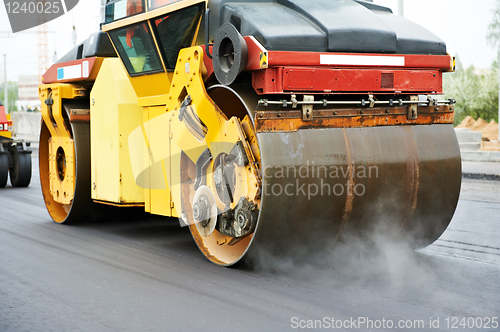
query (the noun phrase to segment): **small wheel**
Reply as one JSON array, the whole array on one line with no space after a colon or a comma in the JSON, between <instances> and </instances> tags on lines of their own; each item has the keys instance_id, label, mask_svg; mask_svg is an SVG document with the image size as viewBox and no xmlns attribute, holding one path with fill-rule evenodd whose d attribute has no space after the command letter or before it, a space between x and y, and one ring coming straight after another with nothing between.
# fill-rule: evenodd
<instances>
[{"instance_id":1,"label":"small wheel","mask_svg":"<svg viewBox=\"0 0 500 332\"><path fill-rule=\"evenodd\" d=\"M18 149L14 146L11 150L13 161L13 165L11 169L9 169L10 175L10 179L12 186L17 187L25 187L29 186L31 179L32 172L31 169L31 155L24 153L19 153Z\"/></svg>"},{"instance_id":2,"label":"small wheel","mask_svg":"<svg viewBox=\"0 0 500 332\"><path fill-rule=\"evenodd\" d=\"M93 202L91 192L90 134L90 123L70 123L68 129L74 142L73 146L66 149L57 149L55 158L50 157L49 142L52 137L46 123L42 122L39 142L39 169L41 190L47 210L51 218L57 223L74 224L118 218L125 219L136 213L128 209L118 208ZM74 180L72 189L73 199L68 204L55 201L51 191L51 176L65 177L65 173L70 170L65 164L65 160L73 158L73 168ZM72 109L86 109L90 107L87 101L66 101L63 105L63 112L69 115ZM51 175L51 163L55 163L55 171Z\"/></svg>"},{"instance_id":3,"label":"small wheel","mask_svg":"<svg viewBox=\"0 0 500 332\"><path fill-rule=\"evenodd\" d=\"M3 154L1 155L0 156L0 188L4 188L5 187L7 183L8 173L9 168L8 167L8 156Z\"/></svg>"}]
</instances>

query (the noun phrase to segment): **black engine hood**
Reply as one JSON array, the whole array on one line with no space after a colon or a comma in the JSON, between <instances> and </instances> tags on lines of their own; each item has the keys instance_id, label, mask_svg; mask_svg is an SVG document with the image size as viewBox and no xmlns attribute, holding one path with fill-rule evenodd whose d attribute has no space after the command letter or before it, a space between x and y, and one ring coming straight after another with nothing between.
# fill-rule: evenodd
<instances>
[{"instance_id":1,"label":"black engine hood","mask_svg":"<svg viewBox=\"0 0 500 332\"><path fill-rule=\"evenodd\" d=\"M424 28L400 16L393 14L390 9L366 1L342 0L257 0L250 1L239 0L210 0L208 6L210 10L210 40L212 40L219 26L226 22L234 24L243 36L251 35L258 39L267 50L296 51L376 53L411 54L425 54L442 55L446 54L446 44L438 37Z\"/></svg>"}]
</instances>

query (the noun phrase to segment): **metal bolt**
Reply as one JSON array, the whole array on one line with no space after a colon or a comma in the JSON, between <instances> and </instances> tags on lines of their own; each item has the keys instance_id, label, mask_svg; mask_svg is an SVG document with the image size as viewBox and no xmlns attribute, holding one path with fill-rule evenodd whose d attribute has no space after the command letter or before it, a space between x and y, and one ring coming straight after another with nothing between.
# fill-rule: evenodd
<instances>
[{"instance_id":1,"label":"metal bolt","mask_svg":"<svg viewBox=\"0 0 500 332\"><path fill-rule=\"evenodd\" d=\"M200 200L193 205L193 215L194 219L198 221L202 221L207 219L207 207L206 203L202 200Z\"/></svg>"},{"instance_id":2,"label":"metal bolt","mask_svg":"<svg viewBox=\"0 0 500 332\"><path fill-rule=\"evenodd\" d=\"M246 220L245 215L244 217L243 213L240 213L238 217L238 223L243 226L245 224Z\"/></svg>"}]
</instances>

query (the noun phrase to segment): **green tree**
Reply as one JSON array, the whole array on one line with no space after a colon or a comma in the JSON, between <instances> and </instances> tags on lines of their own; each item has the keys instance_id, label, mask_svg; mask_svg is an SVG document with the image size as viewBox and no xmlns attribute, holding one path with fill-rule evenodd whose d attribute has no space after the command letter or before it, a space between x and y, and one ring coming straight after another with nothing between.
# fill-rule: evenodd
<instances>
[{"instance_id":1,"label":"green tree","mask_svg":"<svg viewBox=\"0 0 500 332\"><path fill-rule=\"evenodd\" d=\"M15 103L18 99L18 86L16 82L7 82L7 88L9 108L9 114L18 110L16 105L15 104ZM0 88L0 100L5 107L4 89L3 83Z\"/></svg>"},{"instance_id":2,"label":"green tree","mask_svg":"<svg viewBox=\"0 0 500 332\"><path fill-rule=\"evenodd\" d=\"M451 98L456 100L455 111L455 125L461 122L466 116L470 115L476 120L480 117L489 122L492 118L498 121L498 93L499 89L498 70L498 64L495 62L490 70L477 71L473 66L466 69L457 66L454 73L444 75L443 86L446 98Z\"/></svg>"},{"instance_id":3,"label":"green tree","mask_svg":"<svg viewBox=\"0 0 500 332\"><path fill-rule=\"evenodd\" d=\"M443 78L443 89L447 98L452 98L456 100L455 114L455 125L461 122L465 117L470 115L476 120L480 117L487 121L494 119L498 122L499 97L499 69L498 62L494 62L490 70L482 71L476 70L473 66L466 69L462 67L457 57L456 71L453 73L445 74ZM496 4L493 14L493 19L489 26L488 33L486 37L489 44L496 48L500 49L500 0L496 0Z\"/></svg>"},{"instance_id":4,"label":"green tree","mask_svg":"<svg viewBox=\"0 0 500 332\"><path fill-rule=\"evenodd\" d=\"M496 0L496 4L495 9L493 13L493 19L488 28L488 32L487 39L490 44L495 47L496 47L500 46L500 0Z\"/></svg>"}]
</instances>

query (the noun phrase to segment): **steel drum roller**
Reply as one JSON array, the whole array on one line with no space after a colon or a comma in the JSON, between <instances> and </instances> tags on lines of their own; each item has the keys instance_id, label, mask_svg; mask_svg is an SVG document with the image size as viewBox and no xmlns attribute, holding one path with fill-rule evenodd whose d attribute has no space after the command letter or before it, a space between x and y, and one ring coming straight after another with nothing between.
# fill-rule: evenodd
<instances>
[{"instance_id":1,"label":"steel drum roller","mask_svg":"<svg viewBox=\"0 0 500 332\"><path fill-rule=\"evenodd\" d=\"M249 256L255 258L262 249L276 255L297 255L306 251L311 252L322 249L351 234L359 236L370 234L377 226L393 230L395 234L412 240L414 247L423 247L435 241L447 227L453 215L459 196L461 180L461 164L458 144L451 125L316 129L285 133L258 133L262 158L263 180L263 193L260 216Z\"/></svg>"}]
</instances>

